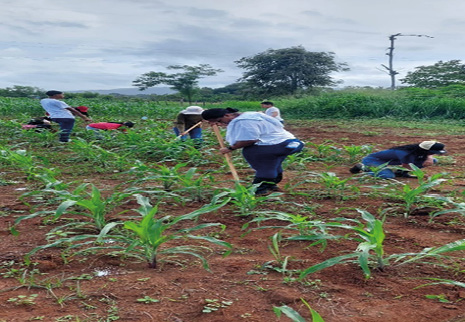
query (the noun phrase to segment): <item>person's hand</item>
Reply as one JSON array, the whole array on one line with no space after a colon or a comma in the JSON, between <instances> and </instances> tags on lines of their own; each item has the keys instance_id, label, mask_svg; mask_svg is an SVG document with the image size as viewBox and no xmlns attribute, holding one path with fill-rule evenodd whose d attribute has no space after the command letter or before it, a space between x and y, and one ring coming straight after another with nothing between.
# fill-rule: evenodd
<instances>
[{"instance_id":1,"label":"person's hand","mask_svg":"<svg viewBox=\"0 0 465 322\"><path fill-rule=\"evenodd\" d=\"M220 148L219 151L221 154L226 154L231 152L232 150L229 149L225 147L226 148Z\"/></svg>"}]
</instances>

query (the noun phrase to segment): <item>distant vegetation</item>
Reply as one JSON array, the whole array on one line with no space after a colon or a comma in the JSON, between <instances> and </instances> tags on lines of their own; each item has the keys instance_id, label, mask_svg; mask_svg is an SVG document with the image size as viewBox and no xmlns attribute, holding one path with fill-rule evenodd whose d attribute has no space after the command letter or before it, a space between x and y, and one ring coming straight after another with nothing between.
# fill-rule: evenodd
<instances>
[{"instance_id":1,"label":"distant vegetation","mask_svg":"<svg viewBox=\"0 0 465 322\"><path fill-rule=\"evenodd\" d=\"M433 119L445 119L458 120L465 119L465 85L451 85L444 87L432 89L406 88L393 91L385 89L361 88L347 88L343 90L335 90L321 89L310 94L297 95L290 97L270 98L281 110L285 119L340 118L348 119L353 118L389 118L410 120ZM181 108L188 104L175 100L167 100L165 96L152 95L148 98L129 96L124 97L105 95L88 95L82 93L74 95L68 95L65 101L72 106L86 105L90 107L93 116L117 119L145 116L157 119L167 119L174 118ZM37 98L0 97L0 111L2 115L11 118L36 116L44 114ZM236 100L209 100L193 102L206 108L217 107L235 107L242 111L260 110L259 100Z\"/></svg>"}]
</instances>

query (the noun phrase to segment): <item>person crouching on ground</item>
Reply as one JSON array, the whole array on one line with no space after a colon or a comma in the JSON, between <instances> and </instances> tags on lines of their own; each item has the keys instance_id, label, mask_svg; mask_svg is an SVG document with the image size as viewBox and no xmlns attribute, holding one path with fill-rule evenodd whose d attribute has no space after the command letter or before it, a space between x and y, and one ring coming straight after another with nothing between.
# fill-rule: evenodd
<instances>
[{"instance_id":1,"label":"person crouching on ground","mask_svg":"<svg viewBox=\"0 0 465 322\"><path fill-rule=\"evenodd\" d=\"M240 112L236 109L230 108L215 108L202 111L202 117L210 123L222 125L227 125L226 132L226 140L231 146L218 150L223 154L229 153L235 150L242 149L242 154L251 167L256 172L253 184L261 184L257 187L256 194L265 194L278 189L276 184L282 180L283 176L282 164L287 156L299 152L303 149L304 143L299 140L292 134L284 129L282 124L278 120L274 118L259 112Z\"/></svg>"},{"instance_id":2,"label":"person crouching on ground","mask_svg":"<svg viewBox=\"0 0 465 322\"><path fill-rule=\"evenodd\" d=\"M413 164L419 168L434 165L438 161L432 156L435 154L442 154L446 153L444 144L434 141L424 141L418 144L412 144L393 147L389 149L369 154L369 155L362 159L362 163L358 163L349 170L353 174L365 171L374 176L385 179L391 179L397 177L412 177L409 172L412 170L410 164ZM375 168L384 164L403 167L406 170L400 169L394 171L390 168L386 167L375 173L369 168Z\"/></svg>"},{"instance_id":3,"label":"person crouching on ground","mask_svg":"<svg viewBox=\"0 0 465 322\"><path fill-rule=\"evenodd\" d=\"M127 131L127 128L131 128L135 125L134 124L133 122L127 121L129 122L107 122L91 123L86 126L86 129L95 131L95 135L97 139L103 139L103 136L98 131L118 130L125 132Z\"/></svg>"},{"instance_id":4,"label":"person crouching on ground","mask_svg":"<svg viewBox=\"0 0 465 322\"><path fill-rule=\"evenodd\" d=\"M87 117L77 110L60 100L64 99L64 94L60 91L52 90L45 93L49 97L41 100L40 103L49 116L52 121L58 123L60 127L60 133L59 142L68 142L71 140L69 138L74 126L75 122L75 116L78 116L84 120L84 121L91 122L91 118Z\"/></svg>"}]
</instances>

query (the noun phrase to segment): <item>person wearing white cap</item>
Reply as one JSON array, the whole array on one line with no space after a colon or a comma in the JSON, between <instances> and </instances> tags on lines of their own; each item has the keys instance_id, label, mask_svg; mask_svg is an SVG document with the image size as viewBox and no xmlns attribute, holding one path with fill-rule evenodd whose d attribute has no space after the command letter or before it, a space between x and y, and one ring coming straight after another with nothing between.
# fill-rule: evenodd
<instances>
[{"instance_id":1,"label":"person wearing white cap","mask_svg":"<svg viewBox=\"0 0 465 322\"><path fill-rule=\"evenodd\" d=\"M412 170L410 164L413 164L419 168L434 165L438 161L432 156L435 154L442 154L446 153L444 144L436 141L424 141L418 144L412 144L392 147L392 148L370 154L362 159L362 163L358 163L349 170L353 174L365 171L372 175L385 179L391 179L397 177L414 177L408 172ZM402 169L394 171L387 167L384 168L375 174L370 168L375 168L384 164L403 167L405 170Z\"/></svg>"},{"instance_id":2,"label":"person wearing white cap","mask_svg":"<svg viewBox=\"0 0 465 322\"><path fill-rule=\"evenodd\" d=\"M181 135L181 139L184 140L186 139L188 133L190 138L195 140L197 145L202 142L202 131L201 124L192 129L187 133L184 132L197 124L203 120L201 115L204 109L198 106L189 106L178 114L176 119L175 126L173 129L176 135L179 136Z\"/></svg>"}]
</instances>

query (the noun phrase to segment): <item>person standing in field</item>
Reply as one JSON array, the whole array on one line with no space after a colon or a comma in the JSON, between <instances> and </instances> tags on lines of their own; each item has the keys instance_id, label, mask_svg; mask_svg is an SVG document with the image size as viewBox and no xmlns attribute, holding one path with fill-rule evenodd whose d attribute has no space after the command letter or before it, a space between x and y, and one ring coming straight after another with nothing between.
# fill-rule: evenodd
<instances>
[{"instance_id":1,"label":"person standing in field","mask_svg":"<svg viewBox=\"0 0 465 322\"><path fill-rule=\"evenodd\" d=\"M261 107L265 109L265 114L275 118L282 123L284 123L284 122L281 116L280 111L277 107L275 107L273 102L269 101L264 101L262 102L261 103Z\"/></svg>"},{"instance_id":2,"label":"person standing in field","mask_svg":"<svg viewBox=\"0 0 465 322\"><path fill-rule=\"evenodd\" d=\"M355 174L364 171L374 176L385 179L390 179L398 177L414 178L410 173L412 169L410 164L414 164L416 167L421 168L435 164L437 161L432 155L446 153L444 144L434 141L424 141L418 144L412 144L392 147L392 148L370 154L362 159L362 163L358 163L351 168L350 169L350 173ZM394 171L387 166L399 166L403 168ZM383 165L387 165L375 173L372 169Z\"/></svg>"},{"instance_id":3,"label":"person standing in field","mask_svg":"<svg viewBox=\"0 0 465 322\"><path fill-rule=\"evenodd\" d=\"M176 119L175 126L173 129L176 135L181 137L182 141L186 139L188 134L191 139L195 140L196 145L202 143L202 131L201 124L197 124L203 120L201 115L204 109L198 106L189 106L178 114ZM193 127L196 126L187 133L185 132Z\"/></svg>"},{"instance_id":4,"label":"person standing in field","mask_svg":"<svg viewBox=\"0 0 465 322\"><path fill-rule=\"evenodd\" d=\"M282 125L277 119L260 112L240 112L236 109L230 108L215 108L202 111L202 117L209 122L218 125L227 125L226 132L226 140L230 145L226 148L222 148L218 151L223 154L229 153L235 150L242 149L242 154L251 167L255 170L255 177L252 184L260 184L255 191L257 195L265 194L269 192L278 190L277 184L283 179L283 173L282 164L286 157L292 154L299 152L303 149L304 143L299 140L291 133L285 130Z\"/></svg>"},{"instance_id":5,"label":"person standing in field","mask_svg":"<svg viewBox=\"0 0 465 322\"><path fill-rule=\"evenodd\" d=\"M66 142L70 142L70 135L73 129L75 122L75 116L78 116L88 123L92 120L89 117L84 115L80 112L74 108L60 100L64 99L64 94L60 91L52 90L45 93L49 97L41 100L40 103L49 116L52 121L58 123L60 127L59 141L64 143Z\"/></svg>"}]
</instances>

